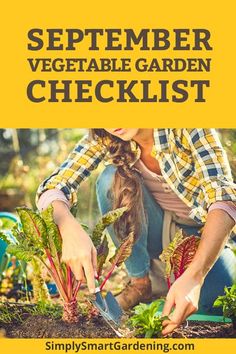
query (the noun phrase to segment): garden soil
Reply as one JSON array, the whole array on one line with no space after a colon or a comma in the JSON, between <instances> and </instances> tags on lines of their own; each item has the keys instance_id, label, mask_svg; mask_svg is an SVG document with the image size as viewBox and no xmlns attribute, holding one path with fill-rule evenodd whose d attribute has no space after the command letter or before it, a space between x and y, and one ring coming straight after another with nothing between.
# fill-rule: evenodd
<instances>
[{"instance_id":1,"label":"garden soil","mask_svg":"<svg viewBox=\"0 0 236 354\"><path fill-rule=\"evenodd\" d=\"M116 334L106 323L100 316L88 319L87 317L80 315L79 323L73 324L67 324L61 320L49 318L44 316L28 316L22 323L0 324L0 328L4 331L4 336L11 338L115 338ZM200 322L189 321L187 326L183 326L176 330L172 335L173 338L236 338L236 332L230 323Z\"/></svg>"}]
</instances>

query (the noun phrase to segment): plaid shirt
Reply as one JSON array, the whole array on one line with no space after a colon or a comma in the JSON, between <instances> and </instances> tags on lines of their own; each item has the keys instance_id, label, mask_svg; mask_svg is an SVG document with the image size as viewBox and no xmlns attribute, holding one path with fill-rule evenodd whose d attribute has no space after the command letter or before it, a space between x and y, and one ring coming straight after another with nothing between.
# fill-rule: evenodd
<instances>
[{"instance_id":1,"label":"plaid shirt","mask_svg":"<svg viewBox=\"0 0 236 354\"><path fill-rule=\"evenodd\" d=\"M236 201L236 186L233 182L230 168L226 154L214 129L154 129L154 148L152 154L159 162L162 174L166 181L174 192L192 209L189 216L196 221L202 223L206 221L207 210L211 204L217 201ZM75 147L66 160L52 175L42 182L38 189L36 197L36 201L43 192L49 189L57 188L63 192L72 205L77 204L77 190L81 182L87 178L93 170L97 168L101 161L107 163L111 163L108 152L107 147L109 143L109 137L104 140L100 138L95 140L86 135ZM137 160L140 156L140 149L138 145L135 141L131 141L131 149L136 152Z\"/></svg>"}]
</instances>

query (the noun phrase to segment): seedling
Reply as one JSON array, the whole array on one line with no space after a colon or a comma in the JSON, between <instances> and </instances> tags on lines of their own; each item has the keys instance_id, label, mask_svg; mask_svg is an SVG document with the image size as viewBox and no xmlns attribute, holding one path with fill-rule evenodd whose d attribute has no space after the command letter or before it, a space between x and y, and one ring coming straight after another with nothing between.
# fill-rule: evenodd
<instances>
[{"instance_id":1,"label":"seedling","mask_svg":"<svg viewBox=\"0 0 236 354\"><path fill-rule=\"evenodd\" d=\"M233 328L236 329L236 284L235 284L231 286L233 287L225 287L224 290L225 295L221 296L218 297L215 301L213 305L213 307L222 307L223 311L223 314L224 318L229 317L227 318L231 318L233 324Z\"/></svg>"},{"instance_id":2,"label":"seedling","mask_svg":"<svg viewBox=\"0 0 236 354\"><path fill-rule=\"evenodd\" d=\"M14 307L12 306L8 303L0 303L0 323L10 323L14 321L17 321L22 322L22 312L18 307Z\"/></svg>"},{"instance_id":3,"label":"seedling","mask_svg":"<svg viewBox=\"0 0 236 354\"><path fill-rule=\"evenodd\" d=\"M159 308L163 301L163 300L159 299L155 301L153 301L150 305L142 303L134 307L134 312L133 316L129 319L129 323L136 329L136 335L144 335L145 338L161 337L162 329L162 324L165 319L168 319L168 317L161 317L158 313Z\"/></svg>"}]
</instances>

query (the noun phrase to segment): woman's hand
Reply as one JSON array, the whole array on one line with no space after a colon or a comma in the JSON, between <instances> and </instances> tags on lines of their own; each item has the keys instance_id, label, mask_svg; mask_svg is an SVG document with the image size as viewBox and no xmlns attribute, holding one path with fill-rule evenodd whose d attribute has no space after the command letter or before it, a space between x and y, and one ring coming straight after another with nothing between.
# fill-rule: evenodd
<instances>
[{"instance_id":1,"label":"woman's hand","mask_svg":"<svg viewBox=\"0 0 236 354\"><path fill-rule=\"evenodd\" d=\"M169 316L170 320L163 322L163 335L166 335L170 333L182 323L188 316L197 311L201 288L204 280L209 271L213 266L220 254L228 238L235 223L233 219L223 210L218 209L208 212L207 219L198 248L193 260L187 269L174 283L169 290L163 312L163 316ZM174 308L173 314L171 312L172 308Z\"/></svg>"},{"instance_id":2,"label":"woman's hand","mask_svg":"<svg viewBox=\"0 0 236 354\"><path fill-rule=\"evenodd\" d=\"M199 279L199 277L195 277L186 271L182 276L177 279L171 287L167 295L162 315L164 316L168 316L169 320L163 321L163 329L162 334L166 335L170 333L180 325L186 318L192 314L197 311L200 294L201 287L204 279ZM172 308L175 310L171 313Z\"/></svg>"},{"instance_id":3,"label":"woman's hand","mask_svg":"<svg viewBox=\"0 0 236 354\"><path fill-rule=\"evenodd\" d=\"M97 262L97 254L96 249L93 244L90 237L84 230L77 220L73 216L68 209L65 204L59 201L53 202L54 212L54 219L58 226L63 240L62 245L62 260L69 265L77 280L84 282L86 277L88 287L90 292L93 293L95 292L95 281Z\"/></svg>"}]
</instances>

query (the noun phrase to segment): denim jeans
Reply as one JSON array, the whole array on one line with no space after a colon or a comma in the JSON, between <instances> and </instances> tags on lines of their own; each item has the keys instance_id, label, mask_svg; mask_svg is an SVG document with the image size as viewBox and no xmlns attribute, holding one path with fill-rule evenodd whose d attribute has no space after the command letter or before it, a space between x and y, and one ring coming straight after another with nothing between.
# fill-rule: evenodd
<instances>
[{"instance_id":1,"label":"denim jeans","mask_svg":"<svg viewBox=\"0 0 236 354\"><path fill-rule=\"evenodd\" d=\"M162 209L142 182L143 202L146 215L146 221L142 225L140 234L133 248L132 253L125 263L129 276L134 277L142 277L148 273L150 269L150 260L159 257L162 251L162 231L164 211ZM219 309L212 309L212 304L218 295L223 295L224 286L231 286L236 278L236 258L230 248L225 247L220 256L208 274L202 287L200 301L199 310L216 314L222 311ZM96 183L96 191L98 203L101 213L104 214L112 209L112 203L108 193L111 187L116 169L114 165L108 165L99 176ZM181 225L181 227L188 235L197 235L199 230L202 226L193 226ZM107 229L116 247L119 244L112 225Z\"/></svg>"}]
</instances>

